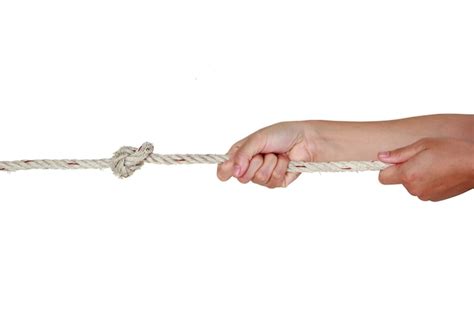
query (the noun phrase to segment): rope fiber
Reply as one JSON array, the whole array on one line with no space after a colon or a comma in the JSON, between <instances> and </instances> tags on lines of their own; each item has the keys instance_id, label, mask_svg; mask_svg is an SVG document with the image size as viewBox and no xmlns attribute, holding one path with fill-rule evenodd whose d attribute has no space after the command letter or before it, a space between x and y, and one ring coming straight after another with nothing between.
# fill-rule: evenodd
<instances>
[{"instance_id":1,"label":"rope fiber","mask_svg":"<svg viewBox=\"0 0 474 315\"><path fill-rule=\"evenodd\" d=\"M0 171L12 172L22 170L45 169L102 169L111 168L114 174L120 178L127 178L146 163L170 165L187 164L219 164L224 162L229 159L227 155L213 154L169 154L165 155L153 153L154 148L151 143L146 142L137 149L133 147L125 146L115 152L112 158L100 159L46 159L32 160L0 161ZM383 169L390 165L378 161L315 162L307 162L291 161L288 168L288 172L295 172L299 173L308 172L345 172L378 171Z\"/></svg>"}]
</instances>

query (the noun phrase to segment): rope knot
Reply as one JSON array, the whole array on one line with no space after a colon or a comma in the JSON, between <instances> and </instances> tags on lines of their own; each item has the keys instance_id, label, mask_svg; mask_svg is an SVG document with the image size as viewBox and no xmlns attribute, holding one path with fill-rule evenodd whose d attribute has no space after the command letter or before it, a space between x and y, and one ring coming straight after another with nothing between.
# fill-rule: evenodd
<instances>
[{"instance_id":1,"label":"rope knot","mask_svg":"<svg viewBox=\"0 0 474 315\"><path fill-rule=\"evenodd\" d=\"M151 143L146 142L137 149L133 147L125 146L116 151L111 161L111 168L114 174L121 178L126 178L130 176L137 170L141 168L146 160L153 152L154 148Z\"/></svg>"}]
</instances>

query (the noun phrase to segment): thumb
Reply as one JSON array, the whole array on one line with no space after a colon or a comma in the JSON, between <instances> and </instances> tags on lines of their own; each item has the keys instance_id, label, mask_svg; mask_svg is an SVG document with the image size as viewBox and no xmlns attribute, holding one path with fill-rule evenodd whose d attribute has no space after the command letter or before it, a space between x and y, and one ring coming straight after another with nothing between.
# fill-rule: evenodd
<instances>
[{"instance_id":1,"label":"thumb","mask_svg":"<svg viewBox=\"0 0 474 315\"><path fill-rule=\"evenodd\" d=\"M417 154L426 149L426 142L423 140L421 140L407 146L390 151L382 152L378 153L378 159L383 162L394 164L397 164L405 162Z\"/></svg>"},{"instance_id":2,"label":"thumb","mask_svg":"<svg viewBox=\"0 0 474 315\"><path fill-rule=\"evenodd\" d=\"M266 136L260 133L256 133L251 135L246 139L232 156L232 159L234 163L233 170L233 176L239 177L246 173L250 162L254 156L260 153L264 150L266 143Z\"/></svg>"}]
</instances>

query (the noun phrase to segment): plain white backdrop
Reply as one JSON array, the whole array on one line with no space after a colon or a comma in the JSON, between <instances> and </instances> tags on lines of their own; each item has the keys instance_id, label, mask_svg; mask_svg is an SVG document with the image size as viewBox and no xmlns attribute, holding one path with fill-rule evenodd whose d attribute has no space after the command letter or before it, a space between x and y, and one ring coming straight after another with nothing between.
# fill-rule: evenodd
<instances>
[{"instance_id":1,"label":"plain white backdrop","mask_svg":"<svg viewBox=\"0 0 474 315\"><path fill-rule=\"evenodd\" d=\"M106 1L0 1L0 160L47 158L107 158L122 145L138 146L145 141L153 142L158 153L224 153L237 140L262 127L279 121L305 119L376 120L435 113L472 113L474 101L474 10L472 1ZM421 202L399 186L381 186L375 173L305 175L288 188L272 190L235 181L221 183L216 179L214 166L165 166L147 165L128 180L119 180L109 171L31 171L0 175L0 314L456 314L474 314L474 220L472 192L440 203Z\"/></svg>"}]
</instances>

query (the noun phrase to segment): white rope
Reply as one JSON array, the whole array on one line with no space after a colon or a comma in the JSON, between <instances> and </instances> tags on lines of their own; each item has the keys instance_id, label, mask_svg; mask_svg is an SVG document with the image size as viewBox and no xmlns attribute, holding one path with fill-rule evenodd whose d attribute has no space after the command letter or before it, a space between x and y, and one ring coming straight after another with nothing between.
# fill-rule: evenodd
<instances>
[{"instance_id":1,"label":"white rope","mask_svg":"<svg viewBox=\"0 0 474 315\"><path fill-rule=\"evenodd\" d=\"M153 144L146 142L140 148L127 147L123 147L114 153L113 157L108 159L59 159L53 160L49 159L35 160L0 161L0 171L5 171L10 172L22 170L43 169L100 169L111 168L114 174L121 178L129 177L145 163L162 164L170 165L179 164L218 164L228 160L228 156L216 154L174 154L162 155L153 153ZM345 172L378 171L383 169L390 165L378 161L358 161L336 162L303 162L291 161L288 168L288 172Z\"/></svg>"}]
</instances>

